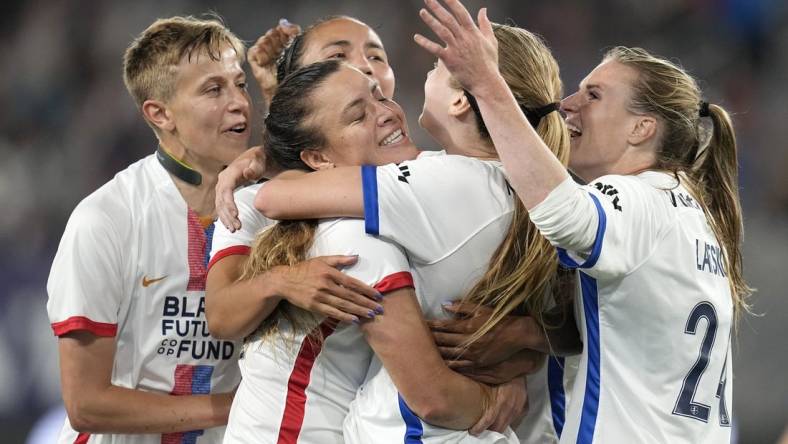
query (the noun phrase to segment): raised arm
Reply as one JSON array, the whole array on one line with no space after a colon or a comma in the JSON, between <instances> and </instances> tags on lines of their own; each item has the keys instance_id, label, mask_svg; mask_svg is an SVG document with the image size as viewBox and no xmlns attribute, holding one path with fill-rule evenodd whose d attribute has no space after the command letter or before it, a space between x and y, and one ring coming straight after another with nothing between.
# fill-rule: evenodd
<instances>
[{"instance_id":1,"label":"raised arm","mask_svg":"<svg viewBox=\"0 0 788 444\"><path fill-rule=\"evenodd\" d=\"M116 343L114 337L100 337L82 329L61 336L58 340L60 362L62 394L70 424L77 432L92 433L170 433L204 429L227 424L233 393L206 395L177 396L132 389L112 385L111 380Z\"/></svg>"},{"instance_id":2,"label":"raised arm","mask_svg":"<svg viewBox=\"0 0 788 444\"><path fill-rule=\"evenodd\" d=\"M569 177L568 173L530 125L498 69L498 58L497 41L484 7L478 13L478 28L465 8L458 0L445 0L446 8L436 0L424 0L430 10L420 10L420 17L446 45L442 46L420 35L415 35L415 41L426 50L442 60L453 76L476 97L482 115L496 149L505 168L511 184L526 207L530 209L545 199L550 192Z\"/></svg>"},{"instance_id":3,"label":"raised arm","mask_svg":"<svg viewBox=\"0 0 788 444\"><path fill-rule=\"evenodd\" d=\"M268 218L280 220L337 217L364 217L364 209L361 173L361 167L338 167L309 173L286 172L269 181L259 190L255 200L255 207Z\"/></svg>"}]
</instances>

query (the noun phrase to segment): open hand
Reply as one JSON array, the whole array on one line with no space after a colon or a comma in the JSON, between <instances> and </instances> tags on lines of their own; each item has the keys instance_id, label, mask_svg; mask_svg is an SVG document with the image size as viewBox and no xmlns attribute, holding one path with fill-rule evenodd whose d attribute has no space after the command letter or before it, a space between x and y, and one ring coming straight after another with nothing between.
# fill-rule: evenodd
<instances>
[{"instance_id":1,"label":"open hand","mask_svg":"<svg viewBox=\"0 0 788 444\"><path fill-rule=\"evenodd\" d=\"M421 9L419 13L422 19L443 42L445 47L417 33L414 37L415 42L427 51L440 59L452 75L465 89L478 96L478 88L487 84L492 79L499 75L498 64L498 44L493 31L492 25L486 14L486 7L479 10L477 27L467 10L458 0L444 0L446 8L437 0L424 0L428 9Z\"/></svg>"}]
</instances>

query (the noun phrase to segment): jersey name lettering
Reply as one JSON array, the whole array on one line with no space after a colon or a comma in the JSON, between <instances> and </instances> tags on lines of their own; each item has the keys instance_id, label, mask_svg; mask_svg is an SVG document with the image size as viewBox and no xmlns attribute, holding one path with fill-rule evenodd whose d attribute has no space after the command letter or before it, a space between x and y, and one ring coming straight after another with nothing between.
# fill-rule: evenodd
<instances>
[{"instance_id":1,"label":"jersey name lettering","mask_svg":"<svg viewBox=\"0 0 788 444\"><path fill-rule=\"evenodd\" d=\"M611 201L615 210L622 212L622 207L620 204L620 198L618 195L619 191L611 185L604 184L600 182L598 182L593 185L604 195L609 196L613 198Z\"/></svg>"},{"instance_id":2,"label":"jersey name lettering","mask_svg":"<svg viewBox=\"0 0 788 444\"><path fill-rule=\"evenodd\" d=\"M726 277L724 265L724 258L720 247L700 240L696 239L696 266L699 271L705 271L721 277Z\"/></svg>"}]
</instances>

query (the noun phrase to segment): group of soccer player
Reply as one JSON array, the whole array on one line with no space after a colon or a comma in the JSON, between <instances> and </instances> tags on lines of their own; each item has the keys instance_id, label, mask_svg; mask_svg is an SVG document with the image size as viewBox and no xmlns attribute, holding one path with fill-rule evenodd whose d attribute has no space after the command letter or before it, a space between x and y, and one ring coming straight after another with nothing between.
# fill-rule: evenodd
<instances>
[{"instance_id":1,"label":"group of soccer player","mask_svg":"<svg viewBox=\"0 0 788 444\"><path fill-rule=\"evenodd\" d=\"M80 203L69 220L50 274L48 312L59 343L62 391L68 417L60 436L60 443L477 443L715 443L731 441L731 341L737 316L745 312L750 291L742 277L736 147L731 121L723 108L705 102L695 80L677 65L637 48L611 48L573 94L564 98L558 65L542 39L525 29L491 23L483 8L475 21L458 0L428 0L419 15L443 44L416 34L414 42L437 58L426 79L420 123L442 151L420 151L412 142L403 109L393 100L396 81L381 40L367 24L347 16L329 16L303 30L283 20L248 49L248 60L267 106L262 147L248 148L252 111L242 64L247 54L242 42L219 21L180 17L157 20L133 41L124 55L124 82L159 142L154 153L129 167Z\"/></svg>"}]
</instances>

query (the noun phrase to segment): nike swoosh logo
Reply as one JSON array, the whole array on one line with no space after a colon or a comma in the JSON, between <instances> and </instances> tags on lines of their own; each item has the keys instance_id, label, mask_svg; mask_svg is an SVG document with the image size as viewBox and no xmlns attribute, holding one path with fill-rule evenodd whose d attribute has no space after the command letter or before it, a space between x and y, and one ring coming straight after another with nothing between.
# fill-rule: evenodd
<instances>
[{"instance_id":1,"label":"nike swoosh logo","mask_svg":"<svg viewBox=\"0 0 788 444\"><path fill-rule=\"evenodd\" d=\"M149 279L145 276L143 277L142 284L143 287L147 287L150 285L163 280L167 278L169 276L164 276L159 278Z\"/></svg>"}]
</instances>

